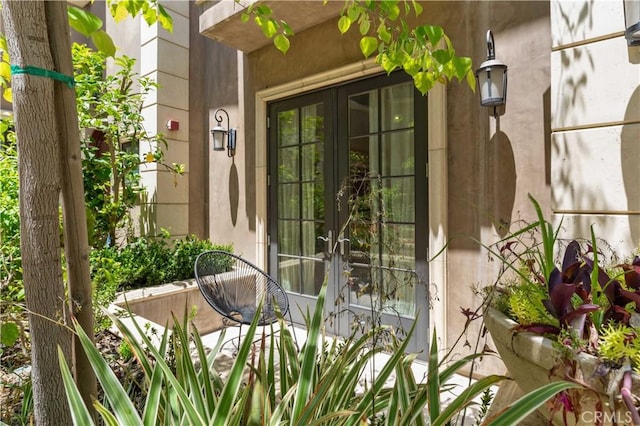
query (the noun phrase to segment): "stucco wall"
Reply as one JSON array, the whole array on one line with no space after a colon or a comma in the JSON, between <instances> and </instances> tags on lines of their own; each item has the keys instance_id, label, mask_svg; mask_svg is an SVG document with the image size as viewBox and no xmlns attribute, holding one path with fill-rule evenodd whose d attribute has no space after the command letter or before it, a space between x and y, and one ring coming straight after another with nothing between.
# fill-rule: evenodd
<instances>
[{"instance_id":1,"label":"stucco wall","mask_svg":"<svg viewBox=\"0 0 640 426\"><path fill-rule=\"evenodd\" d=\"M624 35L623 2L600 1L551 1L551 12L553 51L551 56L552 74L551 98L552 122L552 201L556 225L562 223L562 237L589 237L589 228L593 223L596 236L605 239L622 258L629 256L640 242L640 89L640 47L628 47Z\"/></svg>"}]
</instances>

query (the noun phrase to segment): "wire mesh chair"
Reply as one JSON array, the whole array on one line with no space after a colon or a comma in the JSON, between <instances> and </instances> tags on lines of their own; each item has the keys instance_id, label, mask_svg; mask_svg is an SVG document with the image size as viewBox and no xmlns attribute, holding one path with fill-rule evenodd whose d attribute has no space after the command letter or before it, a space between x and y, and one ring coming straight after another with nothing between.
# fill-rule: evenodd
<instances>
[{"instance_id":1,"label":"wire mesh chair","mask_svg":"<svg viewBox=\"0 0 640 426\"><path fill-rule=\"evenodd\" d=\"M278 282L257 266L239 256L228 252L215 250L201 253L196 259L194 266L194 270L196 281L203 296L210 306L222 316L226 326L232 323L251 324L256 314L260 315L258 325L262 326L271 324L277 321L276 306L284 317L289 312L289 303L287 295ZM262 311L258 313L257 308L261 300L263 304Z\"/></svg>"}]
</instances>

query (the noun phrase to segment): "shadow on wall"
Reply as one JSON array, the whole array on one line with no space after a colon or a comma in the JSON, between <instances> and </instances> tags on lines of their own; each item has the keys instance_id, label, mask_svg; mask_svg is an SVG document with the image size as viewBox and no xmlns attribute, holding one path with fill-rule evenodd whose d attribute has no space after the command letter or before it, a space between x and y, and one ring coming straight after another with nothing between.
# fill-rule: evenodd
<instances>
[{"instance_id":1,"label":"shadow on wall","mask_svg":"<svg viewBox=\"0 0 640 426\"><path fill-rule=\"evenodd\" d=\"M625 122L631 124L626 124L622 126L621 135L621 162L623 181L627 199L627 211L634 212L636 217L629 217L631 237L637 240L632 242L637 245L640 232L640 219L638 218L640 210L640 85L635 90L630 98L625 114Z\"/></svg>"},{"instance_id":2,"label":"shadow on wall","mask_svg":"<svg viewBox=\"0 0 640 426\"><path fill-rule=\"evenodd\" d=\"M487 169L487 214L496 231L501 237L505 237L509 230L511 223L511 216L515 202L516 182L517 178L515 160L511 142L506 134L498 129L490 140L487 152L488 156Z\"/></svg>"},{"instance_id":3,"label":"shadow on wall","mask_svg":"<svg viewBox=\"0 0 640 426\"><path fill-rule=\"evenodd\" d=\"M155 192L149 199L149 195L143 192L140 196L140 204L139 229L141 235L150 236L154 236L158 235L157 224L157 196Z\"/></svg>"},{"instance_id":4,"label":"shadow on wall","mask_svg":"<svg viewBox=\"0 0 640 426\"><path fill-rule=\"evenodd\" d=\"M238 216L239 200L239 180L237 167L234 159L230 168L229 177L229 185L228 192L229 196L230 216L231 221L234 227L236 226Z\"/></svg>"}]
</instances>

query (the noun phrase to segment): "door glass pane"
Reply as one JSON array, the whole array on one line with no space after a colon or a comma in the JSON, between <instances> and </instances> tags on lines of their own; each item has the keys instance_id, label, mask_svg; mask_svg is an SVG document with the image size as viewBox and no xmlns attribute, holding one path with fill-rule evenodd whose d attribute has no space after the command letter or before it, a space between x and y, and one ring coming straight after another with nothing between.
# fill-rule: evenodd
<instances>
[{"instance_id":1,"label":"door glass pane","mask_svg":"<svg viewBox=\"0 0 640 426\"><path fill-rule=\"evenodd\" d=\"M413 86L405 83L381 89L382 107L382 121L381 126L383 131L405 128L414 128L413 103Z\"/></svg>"},{"instance_id":2,"label":"door glass pane","mask_svg":"<svg viewBox=\"0 0 640 426\"><path fill-rule=\"evenodd\" d=\"M351 249L349 255L349 275L350 303L365 307L374 304L376 308L390 314L409 316L415 315L415 243L415 170L413 100L413 85L406 83L349 97L349 150L350 196L352 217L349 226Z\"/></svg>"},{"instance_id":3,"label":"door glass pane","mask_svg":"<svg viewBox=\"0 0 640 426\"><path fill-rule=\"evenodd\" d=\"M325 197L324 162L324 106L320 104L313 104L277 113L277 153L278 179L276 189L278 226L277 231L278 250L277 255L278 273L277 278L287 291L315 296L322 284L323 277L318 278L318 264L323 271L324 254L322 240L317 238L326 234L324 227L325 213L324 201Z\"/></svg>"},{"instance_id":4,"label":"door glass pane","mask_svg":"<svg viewBox=\"0 0 640 426\"><path fill-rule=\"evenodd\" d=\"M415 168L414 139L414 133L412 129L384 134L382 138L381 153L381 173L386 176L390 176L413 175Z\"/></svg>"},{"instance_id":5,"label":"door glass pane","mask_svg":"<svg viewBox=\"0 0 640 426\"><path fill-rule=\"evenodd\" d=\"M349 133L350 137L360 136L378 132L378 91L371 91L365 93L349 96Z\"/></svg>"},{"instance_id":6,"label":"door glass pane","mask_svg":"<svg viewBox=\"0 0 640 426\"><path fill-rule=\"evenodd\" d=\"M299 126L298 119L299 113L297 109L290 110L281 112L277 114L278 144L279 147L294 145L298 144L299 138Z\"/></svg>"},{"instance_id":7,"label":"door glass pane","mask_svg":"<svg viewBox=\"0 0 640 426\"><path fill-rule=\"evenodd\" d=\"M414 177L395 177L393 178L385 178L381 179L383 188L381 191L381 201L380 205L384 207L383 215L386 223L398 222L411 223L415 223L415 198ZM376 180L374 188L378 186Z\"/></svg>"},{"instance_id":8,"label":"door glass pane","mask_svg":"<svg viewBox=\"0 0 640 426\"><path fill-rule=\"evenodd\" d=\"M278 209L278 218L295 219L300 217L299 190L299 184L282 184L278 186L279 190Z\"/></svg>"},{"instance_id":9,"label":"door glass pane","mask_svg":"<svg viewBox=\"0 0 640 426\"><path fill-rule=\"evenodd\" d=\"M322 219L324 216L324 183L320 182L313 182L311 183L301 183L302 197L303 202L301 219Z\"/></svg>"},{"instance_id":10,"label":"door glass pane","mask_svg":"<svg viewBox=\"0 0 640 426\"><path fill-rule=\"evenodd\" d=\"M295 182L299 180L299 148L296 146L293 147L283 148L278 149L278 179L280 183Z\"/></svg>"},{"instance_id":11,"label":"door glass pane","mask_svg":"<svg viewBox=\"0 0 640 426\"><path fill-rule=\"evenodd\" d=\"M300 147L301 151L301 176L302 180L314 180L319 181L318 177L323 175L324 159L324 144L320 143L314 143L312 144L303 145Z\"/></svg>"},{"instance_id":12,"label":"door glass pane","mask_svg":"<svg viewBox=\"0 0 640 426\"><path fill-rule=\"evenodd\" d=\"M290 255L300 255L300 230L297 222L295 221L280 220L278 223L278 245L280 253Z\"/></svg>"},{"instance_id":13,"label":"door glass pane","mask_svg":"<svg viewBox=\"0 0 640 426\"><path fill-rule=\"evenodd\" d=\"M314 104L302 108L302 136L301 143L324 141L324 117L322 113L322 104Z\"/></svg>"}]
</instances>

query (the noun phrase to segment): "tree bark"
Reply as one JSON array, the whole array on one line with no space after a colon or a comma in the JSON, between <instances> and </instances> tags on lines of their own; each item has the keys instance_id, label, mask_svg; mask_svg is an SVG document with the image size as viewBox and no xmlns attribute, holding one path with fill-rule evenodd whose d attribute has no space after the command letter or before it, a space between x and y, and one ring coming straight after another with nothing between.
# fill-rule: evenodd
<instances>
[{"instance_id":1,"label":"tree bark","mask_svg":"<svg viewBox=\"0 0 640 426\"><path fill-rule=\"evenodd\" d=\"M60 166L62 181L62 189L65 257L67 264L67 279L71 305L71 311L87 335L93 338L92 284L90 276L88 236L84 194L80 137L78 126L77 107L75 90L60 82L55 82L55 106L60 154ZM45 6L51 53L55 69L62 74L73 76L73 68L66 1L48 1ZM77 337L72 342L74 377L86 405L90 410L97 395L97 386L95 374Z\"/></svg>"},{"instance_id":2,"label":"tree bark","mask_svg":"<svg viewBox=\"0 0 640 426\"><path fill-rule=\"evenodd\" d=\"M59 166L60 153L54 106L54 80L45 77L15 73L12 77L13 107L19 154L20 212L21 220L21 250L26 303L29 314L31 344L32 376L35 422L39 425L67 425L72 423L58 364L58 345L69 359L72 335L65 325L67 305L65 298L61 267L59 204L61 181ZM30 66L53 70L53 62L50 52L44 1L3 1L2 12L9 53L13 64L22 67Z\"/></svg>"}]
</instances>

